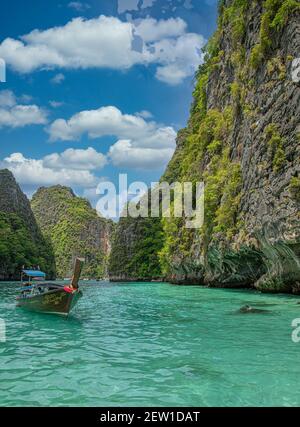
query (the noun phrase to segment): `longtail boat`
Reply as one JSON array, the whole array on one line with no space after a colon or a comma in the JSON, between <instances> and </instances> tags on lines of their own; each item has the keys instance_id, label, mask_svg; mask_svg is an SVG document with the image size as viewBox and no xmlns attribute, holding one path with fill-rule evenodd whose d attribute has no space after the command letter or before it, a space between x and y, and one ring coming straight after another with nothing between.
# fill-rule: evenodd
<instances>
[{"instance_id":1,"label":"longtail boat","mask_svg":"<svg viewBox=\"0 0 300 427\"><path fill-rule=\"evenodd\" d=\"M80 258L75 259L74 273L69 285L63 285L44 281L47 274L38 270L23 270L21 280L23 285L23 276L28 277L27 281L21 289L21 295L17 297L17 306L33 311L52 314L67 316L83 294L79 288L79 280L84 260Z\"/></svg>"}]
</instances>

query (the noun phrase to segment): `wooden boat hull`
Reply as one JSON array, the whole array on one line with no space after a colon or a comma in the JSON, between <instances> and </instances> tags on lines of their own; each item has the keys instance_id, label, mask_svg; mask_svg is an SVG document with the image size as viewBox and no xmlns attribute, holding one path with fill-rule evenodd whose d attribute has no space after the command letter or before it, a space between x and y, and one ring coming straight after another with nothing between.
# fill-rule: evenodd
<instances>
[{"instance_id":1,"label":"wooden boat hull","mask_svg":"<svg viewBox=\"0 0 300 427\"><path fill-rule=\"evenodd\" d=\"M67 316L72 309L76 304L82 295L81 291L77 289L71 292L66 291L63 287L61 289L57 289L52 291L41 294L26 296L21 296L17 298L17 306L24 308L31 311Z\"/></svg>"}]
</instances>

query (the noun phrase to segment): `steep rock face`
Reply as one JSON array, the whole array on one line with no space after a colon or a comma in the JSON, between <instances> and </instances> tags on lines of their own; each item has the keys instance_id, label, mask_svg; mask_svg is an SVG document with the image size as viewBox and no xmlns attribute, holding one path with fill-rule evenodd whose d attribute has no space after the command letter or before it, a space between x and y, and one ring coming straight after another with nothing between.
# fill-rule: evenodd
<instances>
[{"instance_id":1,"label":"steep rock face","mask_svg":"<svg viewBox=\"0 0 300 427\"><path fill-rule=\"evenodd\" d=\"M55 264L53 251L50 243L42 235L31 209L29 200L21 190L10 170L0 170L0 233L1 237L0 242L0 280L19 280L22 266L29 267L39 267L47 273L49 278L55 278Z\"/></svg>"},{"instance_id":2,"label":"steep rock face","mask_svg":"<svg viewBox=\"0 0 300 427\"><path fill-rule=\"evenodd\" d=\"M76 196L70 188L58 186L47 188L41 188L34 194L31 204L33 212L44 235L51 239L56 259L57 271L59 278L68 277L72 274L74 259L76 256L84 257L86 261L83 270L82 277L99 279L107 276L107 261L110 250L110 242L113 225L112 222L98 216L97 212L93 209L88 201Z\"/></svg>"},{"instance_id":3,"label":"steep rock face","mask_svg":"<svg viewBox=\"0 0 300 427\"><path fill-rule=\"evenodd\" d=\"M163 244L163 234L162 225L160 219L142 218L135 218L127 217L125 218L120 218L119 223L117 224L112 242L112 249L109 264L109 276L111 281L148 281L161 278L162 274L158 254Z\"/></svg>"},{"instance_id":4,"label":"steep rock face","mask_svg":"<svg viewBox=\"0 0 300 427\"><path fill-rule=\"evenodd\" d=\"M177 148L162 179L169 182L182 181L205 181L205 221L202 230L189 230L185 228L183 218L163 219L163 248L159 250L160 265L164 275L168 280L178 283L191 283L227 287L255 287L259 290L273 292L300 292L300 215L299 211L300 193L300 88L292 73L293 60L300 57L300 3L296 0L222 0L220 4L220 13L217 31L207 45L205 63L199 68L188 127L178 133ZM134 233L134 239L139 240L140 236Z\"/></svg>"},{"instance_id":5,"label":"steep rock face","mask_svg":"<svg viewBox=\"0 0 300 427\"><path fill-rule=\"evenodd\" d=\"M244 0L221 1L218 30L208 45L206 55L206 63L200 68L194 96L194 101L183 147L177 150L168 169L180 169L180 179L197 179L205 181L205 224L202 231L192 233L189 240L190 245L179 259L174 253L174 244L180 233L187 234L179 225L176 232L169 232L170 224L165 225L168 243L164 251L165 272L172 280L185 283L189 281L206 283L211 286L226 286L237 287L254 286L263 291L276 291L299 292L300 270L299 256L300 240L299 194L300 188L299 145L300 87L292 78L292 62L300 54L300 5L298 1L273 0L248 2ZM187 159L192 160L191 167L187 168Z\"/></svg>"}]
</instances>

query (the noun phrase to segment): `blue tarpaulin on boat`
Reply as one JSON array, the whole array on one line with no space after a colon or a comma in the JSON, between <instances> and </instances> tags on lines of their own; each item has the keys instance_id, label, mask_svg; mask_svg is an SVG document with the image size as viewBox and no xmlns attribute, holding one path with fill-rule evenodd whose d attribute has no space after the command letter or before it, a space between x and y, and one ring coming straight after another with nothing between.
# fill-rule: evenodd
<instances>
[{"instance_id":1,"label":"blue tarpaulin on boat","mask_svg":"<svg viewBox=\"0 0 300 427\"><path fill-rule=\"evenodd\" d=\"M43 272L38 270L37 271L33 270L23 270L23 273L27 275L29 277L41 277L45 278L46 276L47 275Z\"/></svg>"}]
</instances>

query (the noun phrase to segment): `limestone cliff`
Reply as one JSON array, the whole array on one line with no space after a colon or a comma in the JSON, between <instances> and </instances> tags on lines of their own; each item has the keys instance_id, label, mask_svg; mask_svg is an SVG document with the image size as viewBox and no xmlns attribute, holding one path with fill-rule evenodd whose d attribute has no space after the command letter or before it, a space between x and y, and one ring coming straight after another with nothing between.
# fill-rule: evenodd
<instances>
[{"instance_id":1,"label":"limestone cliff","mask_svg":"<svg viewBox=\"0 0 300 427\"><path fill-rule=\"evenodd\" d=\"M75 195L71 189L63 186L55 186L48 188L41 188L34 194L31 204L33 212L44 235L51 240L54 250L56 261L58 275L60 278L69 277L72 273L74 258L78 256L84 257L86 261L82 273L82 277L99 279L107 276L107 261L110 250L110 238L113 226L112 222L98 216L97 212L93 209L88 201Z\"/></svg>"},{"instance_id":2,"label":"limestone cliff","mask_svg":"<svg viewBox=\"0 0 300 427\"><path fill-rule=\"evenodd\" d=\"M220 2L218 28L205 50L205 62L197 72L193 103L187 128L179 132L176 151L162 179L170 182L179 181L205 181L205 223L201 231L185 229L183 219L162 220L163 232L163 247L157 252L164 277L177 283L205 284L211 286L254 287L263 291L300 292L300 195L300 89L298 79L293 78L292 68L294 59L300 57L300 3L296 0L224 0ZM130 240L139 240L140 236L136 234Z\"/></svg>"},{"instance_id":3,"label":"limestone cliff","mask_svg":"<svg viewBox=\"0 0 300 427\"><path fill-rule=\"evenodd\" d=\"M22 266L37 268L38 266L47 273L48 278L55 278L55 264L53 251L50 242L43 237L32 212L29 201L18 185L13 175L10 170L0 170L0 280L19 280Z\"/></svg>"},{"instance_id":4,"label":"limestone cliff","mask_svg":"<svg viewBox=\"0 0 300 427\"><path fill-rule=\"evenodd\" d=\"M155 219L149 218L135 218L128 217L120 219L115 229L112 241L112 250L109 262L109 276L111 281L148 281L161 278L162 274L158 254L163 245L163 231L161 222L159 218Z\"/></svg>"}]
</instances>

